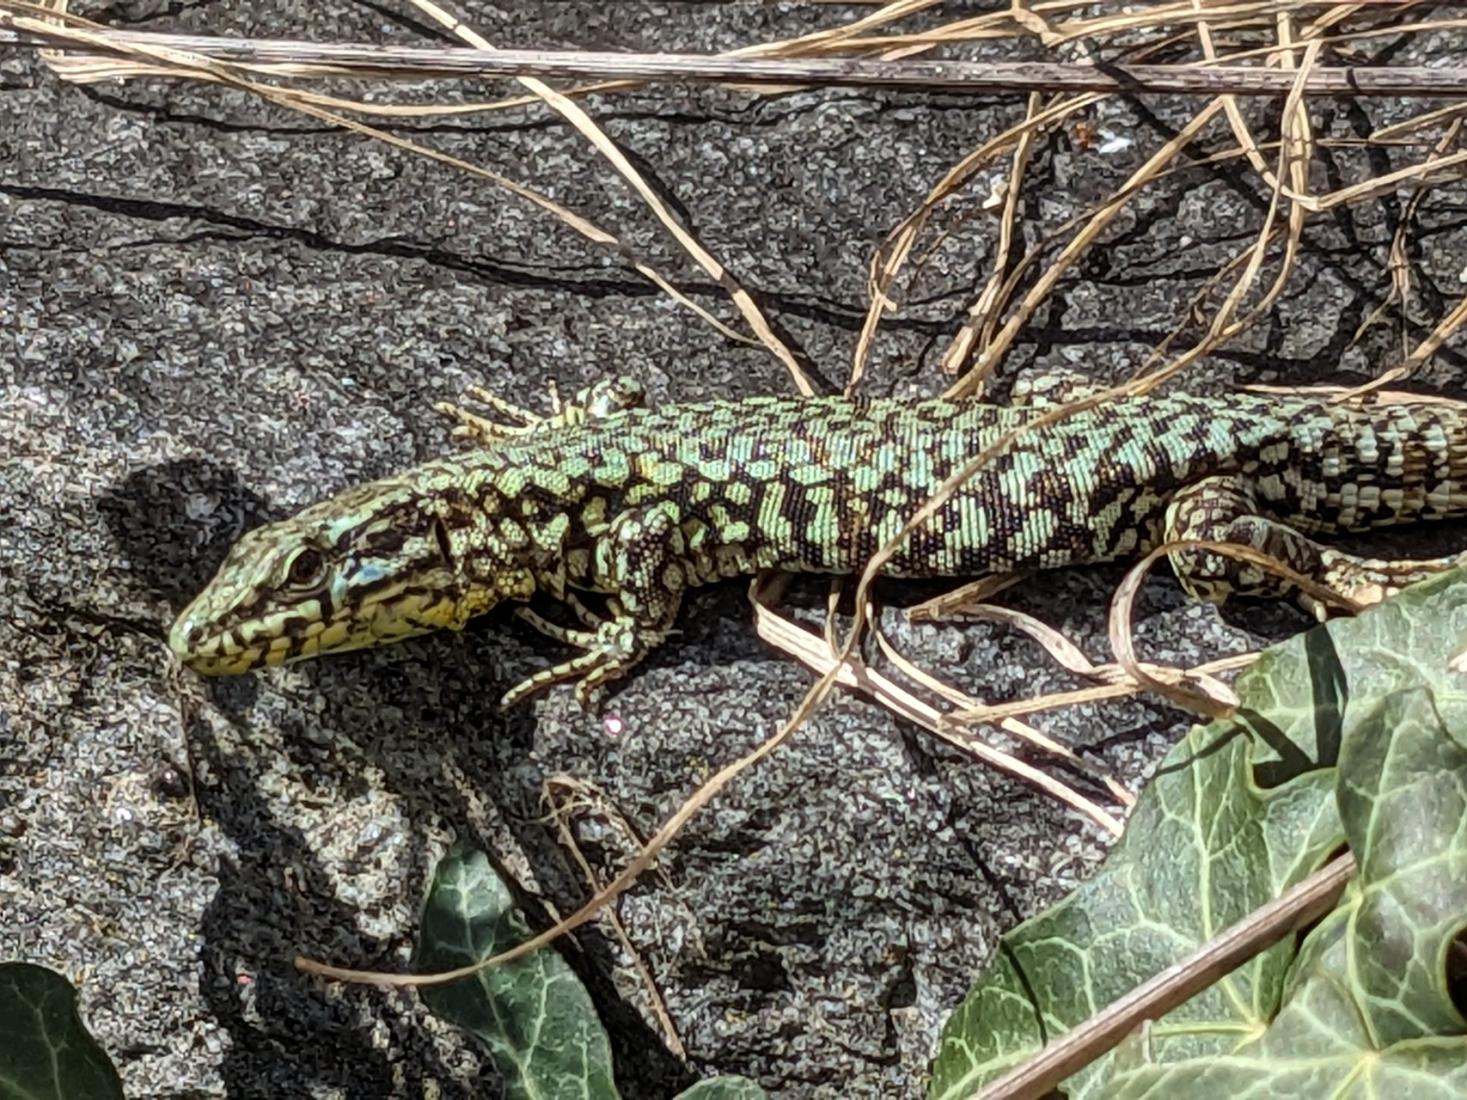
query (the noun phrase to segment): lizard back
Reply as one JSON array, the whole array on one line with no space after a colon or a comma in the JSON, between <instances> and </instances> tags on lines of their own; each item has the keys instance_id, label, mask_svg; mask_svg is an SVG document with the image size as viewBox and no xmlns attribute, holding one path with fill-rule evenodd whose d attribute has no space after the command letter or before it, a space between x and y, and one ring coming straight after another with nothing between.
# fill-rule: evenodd
<instances>
[{"instance_id":1,"label":"lizard back","mask_svg":"<svg viewBox=\"0 0 1467 1100\"><path fill-rule=\"evenodd\" d=\"M1125 558L1159 541L1168 500L1177 489L1205 478L1235 473L1249 479L1268 512L1303 529L1323 533L1463 514L1467 509L1467 422L1452 406L1426 402L1366 408L1236 394L1226 400L1183 395L1117 400L1022 434L962 487L932 520L911 535L887 568L896 577L967 575ZM835 573L858 571L881 544L893 537L945 479L1008 432L1039 415L1037 410L935 400L761 398L633 410L571 429L527 437L470 457L463 474L466 505L487 485L504 505L533 498L533 509L569 508L573 550L598 537L612 516L651 504L672 504L708 579L764 568Z\"/></svg>"}]
</instances>

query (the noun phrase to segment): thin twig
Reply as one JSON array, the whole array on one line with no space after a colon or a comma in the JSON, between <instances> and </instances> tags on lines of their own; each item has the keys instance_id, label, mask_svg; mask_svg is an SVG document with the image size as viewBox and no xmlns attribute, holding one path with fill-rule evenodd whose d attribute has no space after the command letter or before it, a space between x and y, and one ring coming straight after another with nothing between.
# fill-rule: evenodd
<instances>
[{"instance_id":1,"label":"thin twig","mask_svg":"<svg viewBox=\"0 0 1467 1100\"><path fill-rule=\"evenodd\" d=\"M1281 97L1294 90L1293 72L1238 65L1198 66L923 60L886 61L857 58L747 58L703 54L408 47L277 39L108 31L97 44L85 47L33 25L23 30L0 30L0 44L97 53L100 47L114 45L120 53L140 46L189 51L221 61L256 66L287 66L293 76L365 76L408 79L478 77L667 81L681 83L733 83L756 86L851 86L948 91L975 94L1079 91ZM1460 97L1467 93L1467 67L1386 66L1316 67L1303 87L1305 95Z\"/></svg>"}]
</instances>

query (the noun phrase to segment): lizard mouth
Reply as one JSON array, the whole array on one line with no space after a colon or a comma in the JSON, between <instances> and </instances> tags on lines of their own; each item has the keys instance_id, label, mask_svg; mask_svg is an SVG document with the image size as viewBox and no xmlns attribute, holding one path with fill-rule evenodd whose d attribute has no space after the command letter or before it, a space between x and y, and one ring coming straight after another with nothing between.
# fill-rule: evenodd
<instances>
[{"instance_id":1,"label":"lizard mouth","mask_svg":"<svg viewBox=\"0 0 1467 1100\"><path fill-rule=\"evenodd\" d=\"M180 615L169 632L169 646L175 658L184 666L207 676L229 676L306 659L322 654L361 649L457 624L457 603L433 597L420 597L410 602L412 614L399 613L401 609L379 606L359 610L356 616L329 622L316 618L307 620L294 610L225 625L218 622L203 596Z\"/></svg>"},{"instance_id":2,"label":"lizard mouth","mask_svg":"<svg viewBox=\"0 0 1467 1100\"><path fill-rule=\"evenodd\" d=\"M303 654L291 651L300 649L289 637L278 637L264 643L252 642L243 631L217 628L211 631L207 623L196 616L193 608L188 608L176 621L170 631L169 644L174 657L183 665L204 675L217 676L238 675L259 667L278 665Z\"/></svg>"}]
</instances>

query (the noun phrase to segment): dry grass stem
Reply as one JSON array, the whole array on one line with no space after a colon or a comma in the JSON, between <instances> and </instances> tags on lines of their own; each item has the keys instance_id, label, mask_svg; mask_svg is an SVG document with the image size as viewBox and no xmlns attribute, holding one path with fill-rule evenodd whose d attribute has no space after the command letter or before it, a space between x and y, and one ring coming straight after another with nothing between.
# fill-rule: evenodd
<instances>
[{"instance_id":1,"label":"dry grass stem","mask_svg":"<svg viewBox=\"0 0 1467 1100\"><path fill-rule=\"evenodd\" d=\"M99 66L75 69L75 76L92 80L170 74L145 64L135 68L126 55L162 48L188 52L259 73L299 79L338 77L411 80L501 77L519 80L586 79L613 85L639 85L647 82L724 84L737 87L791 89L828 85L983 94L1025 92L1095 92L1113 94L1238 95L1274 97L1288 93L1293 81L1281 72L1260 67L1219 64L1206 65L1113 64L1100 67L1089 63L912 60L913 49L893 49L894 40L877 43L902 59L832 58L504 49L479 44L469 48L397 47L368 44L233 38L108 30L86 44L45 24L16 20L0 31L0 44L25 45L104 56ZM1316 69L1305 89L1310 95L1460 96L1467 87L1467 68L1353 66ZM437 20L463 38L463 25ZM425 0L409 0L425 12L434 7Z\"/></svg>"},{"instance_id":2,"label":"dry grass stem","mask_svg":"<svg viewBox=\"0 0 1467 1100\"><path fill-rule=\"evenodd\" d=\"M868 667L858 657L833 651L823 638L779 616L760 602L756 602L756 628L760 636L778 649L798 659L827 679L866 695L899 716L926 729L991 766L1008 773L1093 820L1112 835L1119 835L1121 824L1113 815L1054 777L961 731L948 728L935 708Z\"/></svg>"},{"instance_id":3,"label":"dry grass stem","mask_svg":"<svg viewBox=\"0 0 1467 1100\"><path fill-rule=\"evenodd\" d=\"M546 211L594 244L608 250L655 285L675 301L691 311L728 338L747 343L749 339L731 329L677 289L654 268L640 260L618 237L533 189L493 171L299 99L293 91L280 89L242 77L226 66L195 55L159 48L154 56L171 77L219 82L278 105L489 181ZM83 27L68 26L65 32L85 42L94 32Z\"/></svg>"},{"instance_id":4,"label":"dry grass stem","mask_svg":"<svg viewBox=\"0 0 1467 1100\"><path fill-rule=\"evenodd\" d=\"M951 719L957 714L973 714L984 708L985 704L921 668L902 654L880 628L874 608L867 606L868 627L883 654L902 674L960 709L939 719L939 727L952 731ZM1103 769L1078 755L1070 748L1011 716L996 718L993 723L1011 735L1063 761L1106 789L1123 806L1129 807L1135 801L1121 783Z\"/></svg>"},{"instance_id":5,"label":"dry grass stem","mask_svg":"<svg viewBox=\"0 0 1467 1100\"><path fill-rule=\"evenodd\" d=\"M429 974L400 974L339 967L304 958L296 958L297 969L328 979L392 987L416 987L449 983L526 956L553 943L556 939L591 920L626 890L630 889L655 862L658 855L679 835L686 823L743 772L753 767L786 743L833 689L840 667L832 665L810 689L801 704L782 727L749 752L723 768L704 783L669 817L631 862L580 908L544 931L502 953L454 970Z\"/></svg>"},{"instance_id":6,"label":"dry grass stem","mask_svg":"<svg viewBox=\"0 0 1467 1100\"><path fill-rule=\"evenodd\" d=\"M941 359L942 370L949 375L956 375L969 360L982 334L984 346L988 343L1005 300L1000 293L1006 285L1006 275L1014 245L1018 208L1021 197L1026 193L1023 186L1024 176L1034 151L1040 131L1031 126L1023 130L1015 147L1008 175L1003 185L1003 203L999 218L999 228L991 273L981 293L970 307L964 320ZM1035 92L1029 99L1026 123L1030 123L1044 113L1044 102Z\"/></svg>"},{"instance_id":7,"label":"dry grass stem","mask_svg":"<svg viewBox=\"0 0 1467 1100\"><path fill-rule=\"evenodd\" d=\"M868 282L871 302L857 341L846 390L853 393L861 379L875 340L882 315L897 307L890 290L929 217L942 202L959 191L980 168L1019 143L1026 134L1065 119L1098 100L1098 96L1086 95L1065 100L999 133L950 168L930 190L917 209L892 230L871 260L871 274Z\"/></svg>"},{"instance_id":8,"label":"dry grass stem","mask_svg":"<svg viewBox=\"0 0 1467 1100\"><path fill-rule=\"evenodd\" d=\"M548 778L542 786L542 799L550 806L551 816L561 837L562 848L569 851L594 894L604 890L605 886L582 852L569 820L575 814L599 813L639 849L644 846L644 841L608 796L595 785L571 776L558 775ZM676 1058L686 1060L687 1053L651 972L630 937L615 906L607 906L606 916L616 937L622 944L647 994L651 1011L659 1026L663 1040Z\"/></svg>"},{"instance_id":9,"label":"dry grass stem","mask_svg":"<svg viewBox=\"0 0 1467 1100\"><path fill-rule=\"evenodd\" d=\"M797 389L805 396L812 396L816 389L793 353L775 333L761 310L733 273L712 255L684 225L619 148L576 102L558 92L537 78L525 76L517 79L525 88L542 99L585 137L631 187L683 249L727 294L757 337L786 367ZM478 50L496 52L487 40L431 0L410 0L417 8Z\"/></svg>"},{"instance_id":10,"label":"dry grass stem","mask_svg":"<svg viewBox=\"0 0 1467 1100\"><path fill-rule=\"evenodd\" d=\"M979 710L954 716L963 722L992 720L1010 714L1023 714L1070 704L1136 693L1146 688L1147 684L1137 680L1123 666L1094 663L1062 633L1022 612L994 605L978 605L963 610L970 617L1001 623L1026 634L1042 646L1059 665L1071 674L1100 682L1100 686L1040 696L1008 704L990 704ZM1245 667L1257 654L1244 654L1220 659L1187 670L1144 663L1138 666L1153 680L1195 682L1204 692L1222 701L1232 699L1231 689L1210 674Z\"/></svg>"},{"instance_id":11,"label":"dry grass stem","mask_svg":"<svg viewBox=\"0 0 1467 1100\"><path fill-rule=\"evenodd\" d=\"M1131 627L1134 605L1147 573L1158 558L1183 550L1203 550L1255 565L1284 580L1321 605L1338 607L1352 614L1363 610L1363 605L1294 570L1283 563L1251 547L1230 543L1188 539L1167 542L1153 549L1130 570L1113 598L1108 632L1111 645L1119 664L1134 680L1179 706L1211 719L1229 716L1237 706L1237 696L1219 681L1193 681L1181 670L1171 670L1166 674L1159 674L1155 666L1145 666L1136 658Z\"/></svg>"},{"instance_id":12,"label":"dry grass stem","mask_svg":"<svg viewBox=\"0 0 1467 1100\"><path fill-rule=\"evenodd\" d=\"M981 381L994 372L1013 343L1038 309L1047 301L1062 277L1097 240L1106 228L1141 190L1147 182L1209 125L1220 108L1215 100L1192 118L1178 133L1147 160L1117 192L1115 196L1098 210L1065 246L1024 296L1008 319L983 350L976 369L948 388L947 396L954 400L969 397ZM1180 369L1179 365L1169 373Z\"/></svg>"}]
</instances>

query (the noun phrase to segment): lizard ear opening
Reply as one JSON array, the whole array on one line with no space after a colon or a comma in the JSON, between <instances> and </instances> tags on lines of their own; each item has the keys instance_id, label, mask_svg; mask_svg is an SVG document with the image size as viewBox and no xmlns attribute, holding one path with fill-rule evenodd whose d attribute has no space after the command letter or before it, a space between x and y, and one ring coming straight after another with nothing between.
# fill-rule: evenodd
<instances>
[{"instance_id":1,"label":"lizard ear opening","mask_svg":"<svg viewBox=\"0 0 1467 1100\"><path fill-rule=\"evenodd\" d=\"M432 522L432 531L440 553L445 565L452 571L454 567L454 560L452 548L448 533L445 525L440 517L435 517Z\"/></svg>"}]
</instances>

